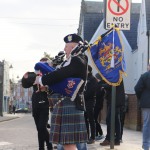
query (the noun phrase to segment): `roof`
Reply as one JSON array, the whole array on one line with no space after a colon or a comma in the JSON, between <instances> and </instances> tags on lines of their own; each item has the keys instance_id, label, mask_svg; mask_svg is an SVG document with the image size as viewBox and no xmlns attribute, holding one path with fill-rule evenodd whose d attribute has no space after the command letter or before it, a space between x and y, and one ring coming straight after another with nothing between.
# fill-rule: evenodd
<instances>
[{"instance_id":1,"label":"roof","mask_svg":"<svg viewBox=\"0 0 150 150\"><path fill-rule=\"evenodd\" d=\"M104 3L102 2L86 1L82 1L81 7L80 18L80 23L79 30L78 30L80 35L81 34L81 28L85 29L82 32L83 32L83 36L84 40L90 41L104 17ZM123 32L129 43L132 48L132 50L135 50L137 47L137 32L139 17L140 13L139 9L140 10L141 3L132 3L131 12L131 29L130 31L124 30ZM84 27L81 27L81 23L82 25Z\"/></svg>"},{"instance_id":2,"label":"roof","mask_svg":"<svg viewBox=\"0 0 150 150\"><path fill-rule=\"evenodd\" d=\"M89 13L86 13L84 16L84 40L90 41L92 37L96 31L100 23L103 19L103 13L91 13L93 14Z\"/></svg>"},{"instance_id":3,"label":"roof","mask_svg":"<svg viewBox=\"0 0 150 150\"><path fill-rule=\"evenodd\" d=\"M132 51L133 51L137 49L137 33L139 18L140 14L131 14L130 30L123 30L123 32L130 45L132 49Z\"/></svg>"},{"instance_id":4,"label":"roof","mask_svg":"<svg viewBox=\"0 0 150 150\"><path fill-rule=\"evenodd\" d=\"M82 4L82 8L84 8L84 12L87 13L101 13L104 9L104 5L103 7L104 3L103 2L99 2L89 1L83 1Z\"/></svg>"}]
</instances>

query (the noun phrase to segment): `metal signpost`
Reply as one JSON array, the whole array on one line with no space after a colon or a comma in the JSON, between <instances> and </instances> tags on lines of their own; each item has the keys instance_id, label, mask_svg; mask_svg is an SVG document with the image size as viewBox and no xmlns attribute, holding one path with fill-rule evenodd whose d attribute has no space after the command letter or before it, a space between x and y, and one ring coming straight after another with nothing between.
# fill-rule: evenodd
<instances>
[{"instance_id":1,"label":"metal signpost","mask_svg":"<svg viewBox=\"0 0 150 150\"><path fill-rule=\"evenodd\" d=\"M105 29L109 29L113 27L111 26L116 26L121 30L130 30L130 20L131 0L105 0L105 20L104 27ZM112 92L111 109L111 126L110 145L110 149L114 149L114 144L115 136L114 138L115 128L115 115L116 97L116 87L114 86L112 86Z\"/></svg>"},{"instance_id":2,"label":"metal signpost","mask_svg":"<svg viewBox=\"0 0 150 150\"><path fill-rule=\"evenodd\" d=\"M3 116L3 82L4 68L3 70L4 66L3 62L0 62L0 116Z\"/></svg>"}]
</instances>

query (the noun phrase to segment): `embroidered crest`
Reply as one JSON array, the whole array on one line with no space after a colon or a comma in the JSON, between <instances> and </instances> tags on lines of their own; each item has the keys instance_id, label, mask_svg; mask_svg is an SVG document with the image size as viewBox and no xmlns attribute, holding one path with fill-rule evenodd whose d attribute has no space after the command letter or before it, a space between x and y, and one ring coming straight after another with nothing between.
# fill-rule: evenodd
<instances>
[{"instance_id":1,"label":"embroidered crest","mask_svg":"<svg viewBox=\"0 0 150 150\"><path fill-rule=\"evenodd\" d=\"M71 80L69 80L67 86L69 88L73 88L74 84L75 86L75 81Z\"/></svg>"},{"instance_id":2,"label":"embroidered crest","mask_svg":"<svg viewBox=\"0 0 150 150\"><path fill-rule=\"evenodd\" d=\"M108 43L107 45L103 43L102 46L103 44L102 48L99 49L99 59L100 61L102 66L106 68L106 70L109 70L111 68L110 65L113 54L112 53L112 43ZM116 46L114 50L114 56L115 60L117 60L115 64L116 65L118 65L120 63L121 66L122 58L122 49L117 46Z\"/></svg>"}]
</instances>

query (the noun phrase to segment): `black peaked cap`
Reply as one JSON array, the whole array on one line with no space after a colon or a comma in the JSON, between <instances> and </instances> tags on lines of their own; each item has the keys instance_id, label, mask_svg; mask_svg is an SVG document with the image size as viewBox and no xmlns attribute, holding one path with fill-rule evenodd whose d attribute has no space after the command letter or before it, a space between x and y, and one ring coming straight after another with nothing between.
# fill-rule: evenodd
<instances>
[{"instance_id":1,"label":"black peaked cap","mask_svg":"<svg viewBox=\"0 0 150 150\"><path fill-rule=\"evenodd\" d=\"M75 34L70 34L64 37L64 42L67 43L72 43L70 42L78 43L79 41L83 42L83 40L79 35Z\"/></svg>"}]
</instances>

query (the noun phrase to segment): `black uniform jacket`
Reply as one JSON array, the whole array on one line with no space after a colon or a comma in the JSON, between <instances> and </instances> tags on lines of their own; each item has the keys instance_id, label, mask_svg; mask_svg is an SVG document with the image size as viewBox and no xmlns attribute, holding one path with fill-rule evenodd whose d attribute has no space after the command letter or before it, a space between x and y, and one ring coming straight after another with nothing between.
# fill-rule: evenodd
<instances>
[{"instance_id":1,"label":"black uniform jacket","mask_svg":"<svg viewBox=\"0 0 150 150\"><path fill-rule=\"evenodd\" d=\"M118 87L117 85L116 88L116 107L121 107L125 105L125 93L123 80ZM107 104L108 106L111 105L112 93L112 86L107 84L103 84L104 89L105 87L106 92L106 96L105 97L107 101Z\"/></svg>"},{"instance_id":2,"label":"black uniform jacket","mask_svg":"<svg viewBox=\"0 0 150 150\"><path fill-rule=\"evenodd\" d=\"M95 108L102 110L103 109L103 105L105 93L104 86L103 88L104 81L102 80L100 81L99 81L97 85L96 96L96 101Z\"/></svg>"},{"instance_id":3,"label":"black uniform jacket","mask_svg":"<svg viewBox=\"0 0 150 150\"><path fill-rule=\"evenodd\" d=\"M150 71L147 72L142 75L141 76L136 85L135 88L136 95L137 97L140 101L140 107L143 108L150 108Z\"/></svg>"},{"instance_id":4,"label":"black uniform jacket","mask_svg":"<svg viewBox=\"0 0 150 150\"><path fill-rule=\"evenodd\" d=\"M33 116L40 111L47 110L49 109L49 104L47 96L47 92L40 92L42 91L37 92L38 88L37 89L37 85L33 85L36 76L34 72L29 72L29 74L28 78L24 78L23 76L22 81L22 85L24 88L28 88L33 87L33 92L31 100L32 98L32 110Z\"/></svg>"},{"instance_id":5,"label":"black uniform jacket","mask_svg":"<svg viewBox=\"0 0 150 150\"><path fill-rule=\"evenodd\" d=\"M90 73L88 73L87 83L86 86L84 94L85 99L85 103L86 105L90 105L91 107L95 105L96 99L96 90L98 82L97 81L95 77Z\"/></svg>"}]
</instances>

